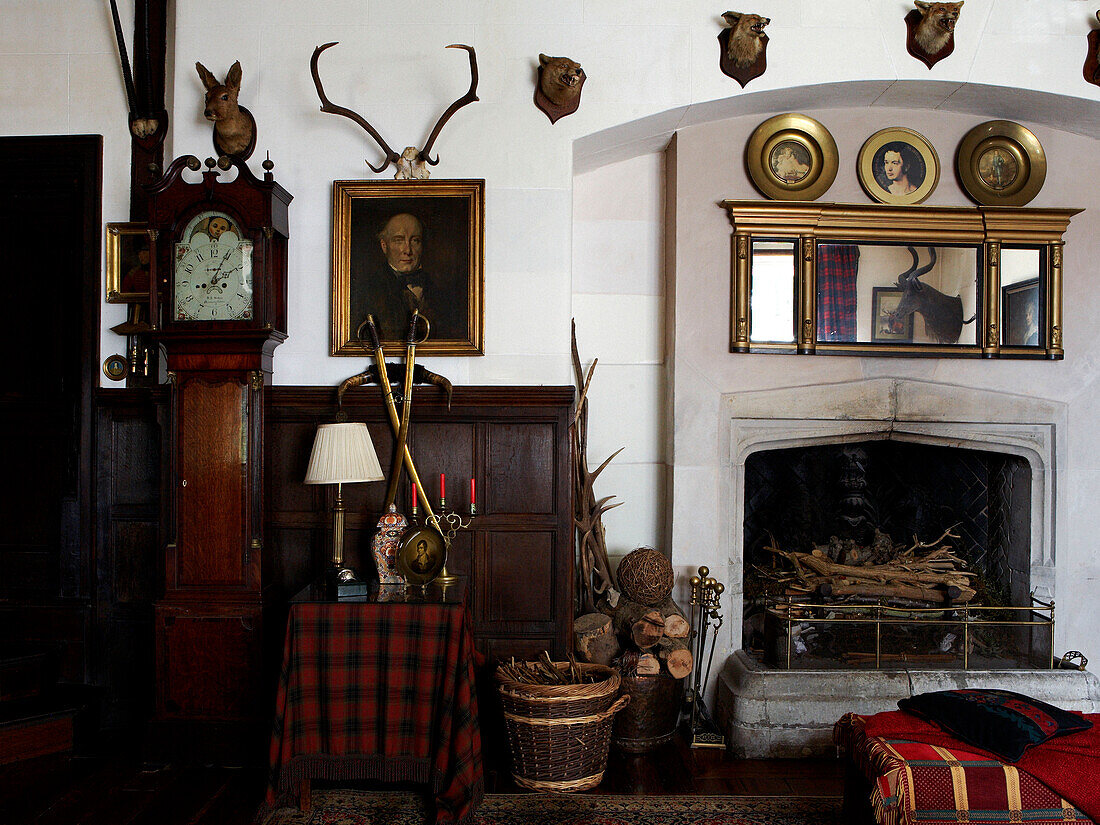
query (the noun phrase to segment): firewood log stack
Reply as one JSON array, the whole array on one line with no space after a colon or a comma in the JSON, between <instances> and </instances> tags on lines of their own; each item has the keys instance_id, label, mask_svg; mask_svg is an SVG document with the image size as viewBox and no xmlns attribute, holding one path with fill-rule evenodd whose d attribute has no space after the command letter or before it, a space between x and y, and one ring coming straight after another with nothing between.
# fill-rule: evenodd
<instances>
[{"instance_id":1,"label":"firewood log stack","mask_svg":"<svg viewBox=\"0 0 1100 825\"><path fill-rule=\"evenodd\" d=\"M759 569L767 579L781 586L783 594L798 600L819 596L826 601L834 603L884 603L905 607L926 607L968 603L977 595L969 580L977 574L967 570L965 561L953 553L947 539L959 539L951 527L933 542L923 543L915 538L912 546L895 545L878 530L870 546L864 547L834 539L827 544L815 547L811 553L784 551L777 546L774 537L765 549L788 562L791 569Z\"/></svg>"},{"instance_id":2,"label":"firewood log stack","mask_svg":"<svg viewBox=\"0 0 1100 825\"><path fill-rule=\"evenodd\" d=\"M639 548L624 558L619 567L619 583L623 593L613 606L607 599L599 604L600 613L587 614L575 619L574 630L577 654L582 660L617 665L624 676L653 676L664 673L678 680L690 674L694 664L690 644L690 625L683 612L670 596L673 578L671 565L665 556L653 548Z\"/></svg>"}]
</instances>

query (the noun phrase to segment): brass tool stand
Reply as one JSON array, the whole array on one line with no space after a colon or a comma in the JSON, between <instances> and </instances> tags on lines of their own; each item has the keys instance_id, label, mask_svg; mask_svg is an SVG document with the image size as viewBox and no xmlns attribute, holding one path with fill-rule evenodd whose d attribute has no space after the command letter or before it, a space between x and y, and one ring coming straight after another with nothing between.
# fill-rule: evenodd
<instances>
[{"instance_id":1,"label":"brass tool stand","mask_svg":"<svg viewBox=\"0 0 1100 825\"><path fill-rule=\"evenodd\" d=\"M702 566L698 568L698 575L691 578L691 635L694 659L694 684L690 688L685 701L690 704L690 746L694 748L725 748L725 738L708 711L702 694L708 681L719 629L724 622L720 611L720 597L724 590L724 585L709 576L709 568ZM713 627L709 656L704 677L703 663L709 627Z\"/></svg>"}]
</instances>

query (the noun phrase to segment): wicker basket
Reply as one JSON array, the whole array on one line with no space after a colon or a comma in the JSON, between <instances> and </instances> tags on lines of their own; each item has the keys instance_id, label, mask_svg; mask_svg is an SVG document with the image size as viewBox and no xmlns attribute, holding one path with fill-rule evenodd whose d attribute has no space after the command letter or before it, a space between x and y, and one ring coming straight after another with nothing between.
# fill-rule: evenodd
<instances>
[{"instance_id":1,"label":"wicker basket","mask_svg":"<svg viewBox=\"0 0 1100 825\"><path fill-rule=\"evenodd\" d=\"M534 790L571 792L590 789L601 782L606 765L614 715L629 703L630 696L618 697L621 679L617 671L601 665L580 664L582 671L605 677L594 683L567 685L535 685L508 680L497 674L512 760L512 773L517 785ZM554 663L563 671L569 667L568 663Z\"/></svg>"}]
</instances>

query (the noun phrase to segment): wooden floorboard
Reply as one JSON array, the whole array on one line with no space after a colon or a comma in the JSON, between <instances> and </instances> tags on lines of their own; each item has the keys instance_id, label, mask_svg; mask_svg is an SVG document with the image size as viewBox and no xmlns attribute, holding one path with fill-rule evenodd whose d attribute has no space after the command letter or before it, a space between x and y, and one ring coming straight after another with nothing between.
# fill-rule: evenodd
<instances>
[{"instance_id":1,"label":"wooden floorboard","mask_svg":"<svg viewBox=\"0 0 1100 825\"><path fill-rule=\"evenodd\" d=\"M0 768L0 825L251 825L264 791L265 771L260 768L228 768L193 766L145 766L134 755L118 754L91 759L55 759ZM784 797L817 796L842 797L843 764L836 760L734 760L721 750L692 749L678 739L647 754L627 754L611 750L604 779L591 793L642 795L728 795ZM487 789L492 793L522 793L505 769L487 773Z\"/></svg>"}]
</instances>

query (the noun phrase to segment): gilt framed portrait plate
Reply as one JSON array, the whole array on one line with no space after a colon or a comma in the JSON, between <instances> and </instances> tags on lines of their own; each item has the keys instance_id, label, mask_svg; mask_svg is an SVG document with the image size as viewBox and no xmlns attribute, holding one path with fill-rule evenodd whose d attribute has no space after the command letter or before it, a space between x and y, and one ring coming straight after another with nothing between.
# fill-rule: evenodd
<instances>
[{"instance_id":1,"label":"gilt framed portrait plate","mask_svg":"<svg viewBox=\"0 0 1100 825\"><path fill-rule=\"evenodd\" d=\"M130 303L149 301L150 265L150 237L146 223L107 223L106 228L106 303Z\"/></svg>"},{"instance_id":2,"label":"gilt framed portrait plate","mask_svg":"<svg viewBox=\"0 0 1100 825\"><path fill-rule=\"evenodd\" d=\"M969 131L961 141L956 154L956 169L964 189L973 200L982 205L1022 206L1031 201L1041 189L1045 180L1047 164L1043 148L1033 133L1020 124L1005 120L996 120L980 124Z\"/></svg>"},{"instance_id":3,"label":"gilt framed portrait plate","mask_svg":"<svg viewBox=\"0 0 1100 825\"><path fill-rule=\"evenodd\" d=\"M940 169L937 153L927 139L915 131L900 127L891 127L877 132L869 137L860 149L857 164L859 182L869 196L878 202L895 205L909 205L921 203L930 196L938 184Z\"/></svg>"},{"instance_id":4,"label":"gilt framed portrait plate","mask_svg":"<svg viewBox=\"0 0 1100 825\"><path fill-rule=\"evenodd\" d=\"M751 179L762 194L775 200L814 200L824 194L834 181L838 170L839 158L836 143L827 129L819 122L805 115L794 113L787 113L770 118L759 125L750 137L746 150L746 162Z\"/></svg>"},{"instance_id":5,"label":"gilt framed portrait plate","mask_svg":"<svg viewBox=\"0 0 1100 825\"><path fill-rule=\"evenodd\" d=\"M433 356L480 355L484 350L483 244L484 180L396 181L335 181L333 185L332 304L332 355L361 357L370 353L370 338L364 326L368 314L374 317L386 354L403 352L413 308L430 323L427 340L417 346L420 353Z\"/></svg>"}]
</instances>

